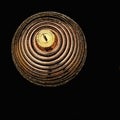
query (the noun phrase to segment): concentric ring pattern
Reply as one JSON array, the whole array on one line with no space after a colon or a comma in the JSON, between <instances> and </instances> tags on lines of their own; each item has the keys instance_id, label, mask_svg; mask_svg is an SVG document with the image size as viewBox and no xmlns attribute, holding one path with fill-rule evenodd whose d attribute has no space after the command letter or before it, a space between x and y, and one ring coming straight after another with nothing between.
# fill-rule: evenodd
<instances>
[{"instance_id":1,"label":"concentric ring pattern","mask_svg":"<svg viewBox=\"0 0 120 120\"><path fill-rule=\"evenodd\" d=\"M80 27L77 23L67 16L63 14L56 12L48 11L46 12L41 12L33 15L29 17L25 20L23 22L18 28L15 33L12 42L12 57L15 65L17 69L24 78L33 83L38 85L45 86L57 86L65 83L73 79L78 73L81 69L85 61L87 48L86 47L86 42L85 37ZM40 49L36 43L36 39L35 39L37 32L44 29L48 29L52 31L55 34L57 42L55 47L52 49L47 51L43 50Z\"/></svg>"}]
</instances>

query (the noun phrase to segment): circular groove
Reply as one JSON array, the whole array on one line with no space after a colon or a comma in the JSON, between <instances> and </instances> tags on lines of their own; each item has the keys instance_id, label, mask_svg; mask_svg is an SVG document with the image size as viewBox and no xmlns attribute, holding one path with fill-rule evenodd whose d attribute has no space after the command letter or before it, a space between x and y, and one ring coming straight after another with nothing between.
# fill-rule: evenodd
<instances>
[{"instance_id":1,"label":"circular groove","mask_svg":"<svg viewBox=\"0 0 120 120\"><path fill-rule=\"evenodd\" d=\"M12 53L12 57L15 65L17 69L24 78L33 83L38 85L45 86L56 86L64 84L69 81L73 79L79 72L83 66L84 65L87 51L85 36L84 36L83 32L78 24L66 15L56 12L49 11L47 12L41 12L36 14L29 17L25 20L23 22L18 28L15 33L12 42L12 47L11 45ZM41 31L45 29L46 31L47 29L53 33L54 33L57 42L53 48L48 50L44 50L39 48L36 41L36 35Z\"/></svg>"}]
</instances>

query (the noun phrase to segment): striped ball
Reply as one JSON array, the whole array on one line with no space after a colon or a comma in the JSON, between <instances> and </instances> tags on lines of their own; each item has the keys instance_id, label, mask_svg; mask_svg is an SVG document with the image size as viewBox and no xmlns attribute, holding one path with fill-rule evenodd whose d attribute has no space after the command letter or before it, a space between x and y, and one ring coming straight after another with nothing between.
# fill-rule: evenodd
<instances>
[{"instance_id":1,"label":"striped ball","mask_svg":"<svg viewBox=\"0 0 120 120\"><path fill-rule=\"evenodd\" d=\"M41 12L33 15L24 20L18 28L15 33L12 42L12 48L11 46L12 53L12 57L15 65L17 69L24 78L29 81L35 84L42 86L50 86L52 87L64 84L69 81L73 79L79 72L83 66L85 62L87 50L85 37L83 32L79 25L73 20L69 17L63 14L56 12L50 11L46 11L48 12ZM55 36L55 42L54 46L44 49L45 48L40 48L38 44L37 43L36 37L39 32L46 29L52 32Z\"/></svg>"}]
</instances>

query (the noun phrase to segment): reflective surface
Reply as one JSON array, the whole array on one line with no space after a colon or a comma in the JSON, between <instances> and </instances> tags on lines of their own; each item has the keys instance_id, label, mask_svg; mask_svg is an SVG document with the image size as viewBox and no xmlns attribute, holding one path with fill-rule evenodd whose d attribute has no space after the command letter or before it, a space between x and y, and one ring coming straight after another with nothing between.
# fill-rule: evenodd
<instances>
[{"instance_id":1,"label":"reflective surface","mask_svg":"<svg viewBox=\"0 0 120 120\"><path fill-rule=\"evenodd\" d=\"M13 38L12 43L12 54L13 60L17 69L24 78L35 84L45 86L57 86L65 83L71 80L78 74L82 67L85 61L87 51L85 37L80 27L77 23L67 16L63 14L55 12L42 12L31 16L24 21L23 22L18 28Z\"/></svg>"}]
</instances>

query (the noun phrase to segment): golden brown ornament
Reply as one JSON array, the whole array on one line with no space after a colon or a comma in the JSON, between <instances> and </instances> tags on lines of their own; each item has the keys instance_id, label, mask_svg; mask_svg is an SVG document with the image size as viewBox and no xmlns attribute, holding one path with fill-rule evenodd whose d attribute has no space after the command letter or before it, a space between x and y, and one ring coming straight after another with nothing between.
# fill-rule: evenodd
<instances>
[{"instance_id":1,"label":"golden brown ornament","mask_svg":"<svg viewBox=\"0 0 120 120\"><path fill-rule=\"evenodd\" d=\"M78 74L82 67L85 61L86 55L87 50L85 37L80 27L77 23L67 16L63 14L56 12L49 11L45 12L41 12L33 15L29 17L25 20L23 22L18 28L15 33L12 42L12 57L15 65L17 69L24 78L33 83L38 85L45 86L57 86L65 83L71 80Z\"/></svg>"}]
</instances>

